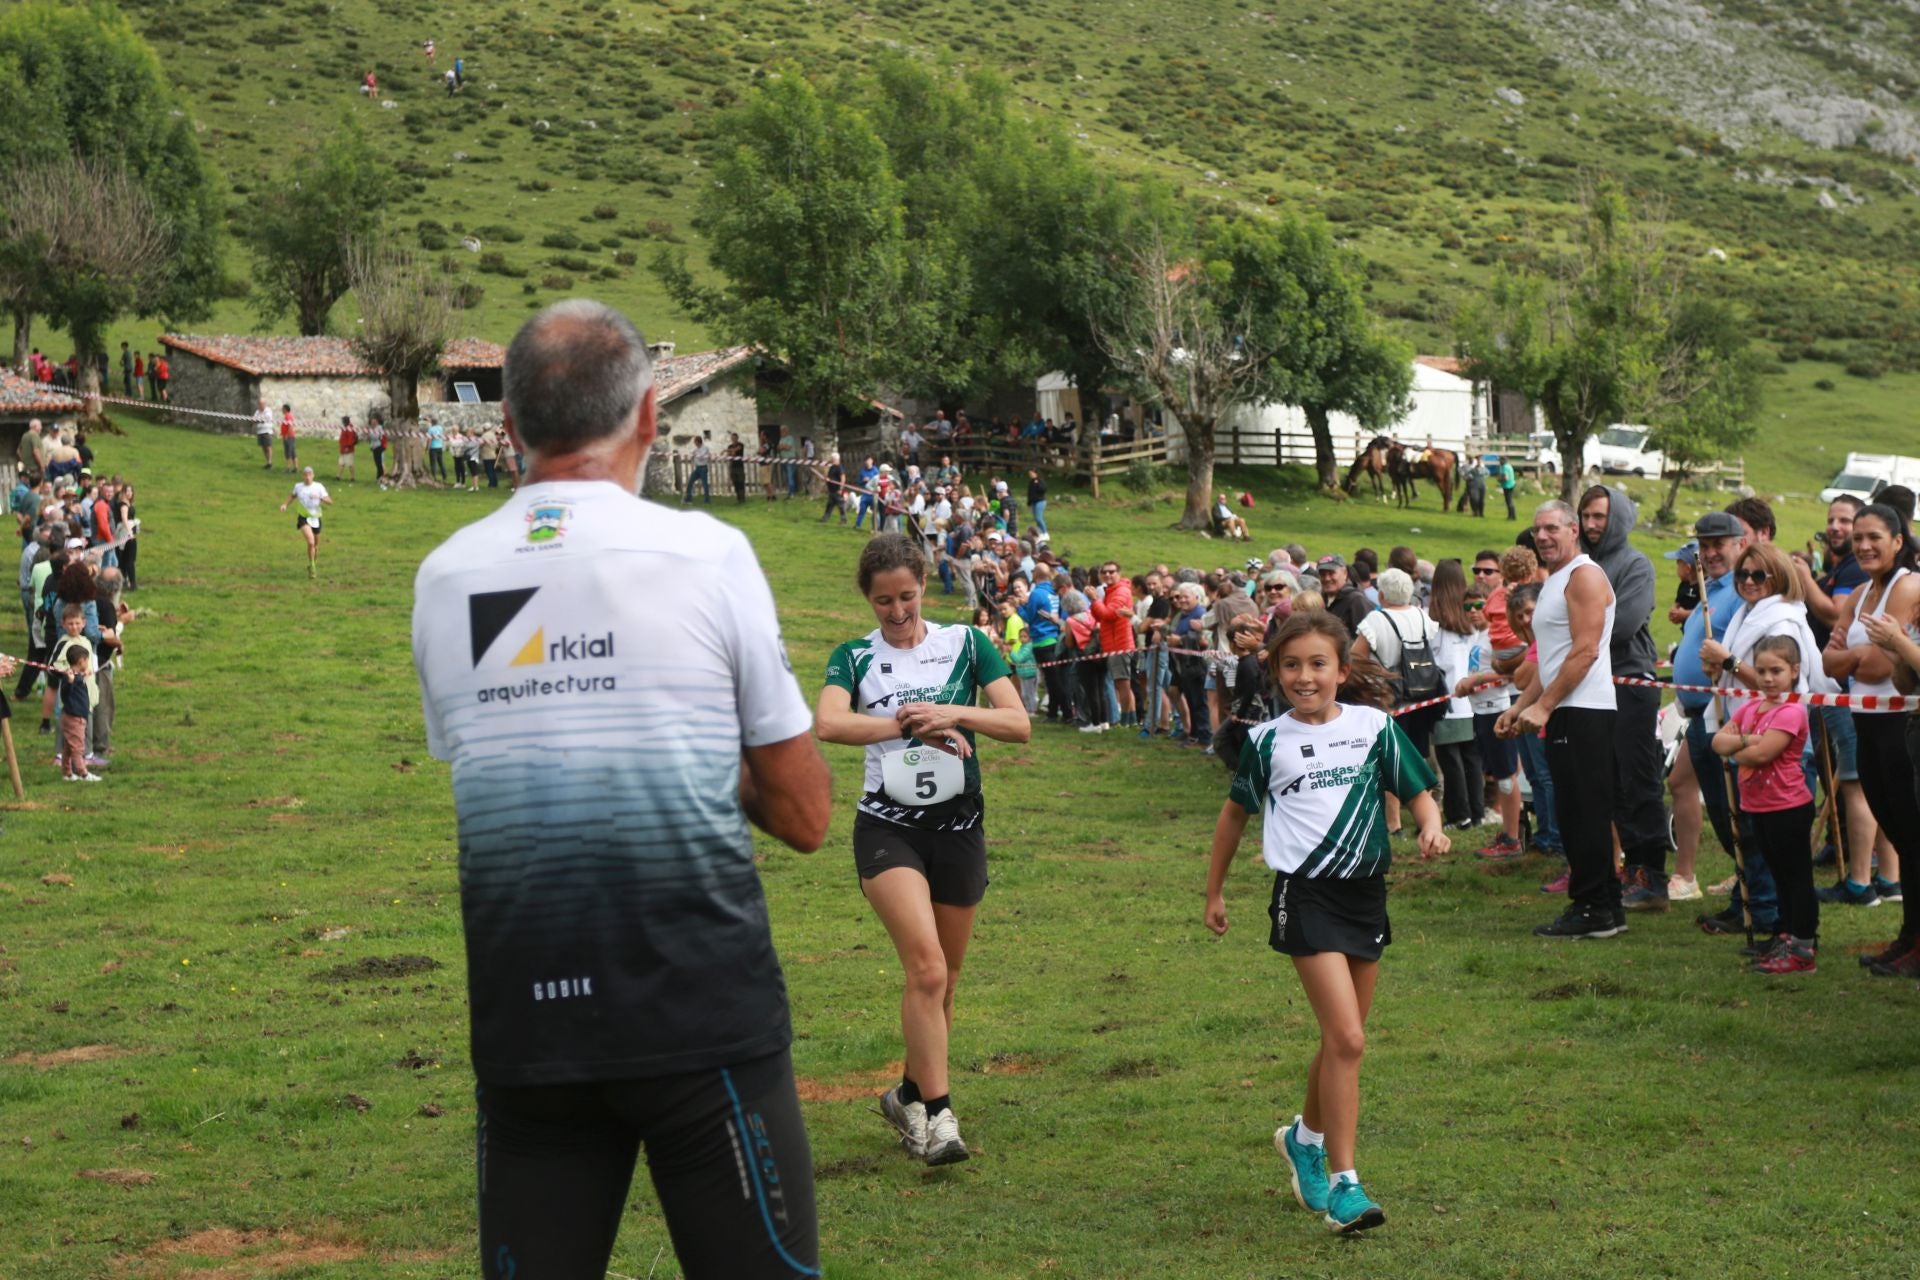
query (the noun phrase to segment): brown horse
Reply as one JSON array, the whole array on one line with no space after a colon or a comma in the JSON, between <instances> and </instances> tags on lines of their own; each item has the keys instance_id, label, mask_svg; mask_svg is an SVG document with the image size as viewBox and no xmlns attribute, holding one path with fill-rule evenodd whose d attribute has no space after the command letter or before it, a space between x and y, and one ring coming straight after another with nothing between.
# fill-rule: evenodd
<instances>
[{"instance_id":1,"label":"brown horse","mask_svg":"<svg viewBox=\"0 0 1920 1280\"><path fill-rule=\"evenodd\" d=\"M1386 451L1388 471L1393 483L1396 502L1403 507L1409 506L1418 496L1415 481L1420 478L1432 479L1440 489L1443 510L1450 508L1457 467L1457 456L1452 450L1435 447L1427 449L1428 457L1421 459L1419 452L1393 441Z\"/></svg>"},{"instance_id":2,"label":"brown horse","mask_svg":"<svg viewBox=\"0 0 1920 1280\"><path fill-rule=\"evenodd\" d=\"M1387 500L1382 478L1391 474L1388 464L1388 451L1392 443L1387 436L1376 436L1360 452L1349 471L1343 485L1344 491L1350 495L1356 491L1359 476L1364 470L1371 482L1374 494L1382 502Z\"/></svg>"}]
</instances>

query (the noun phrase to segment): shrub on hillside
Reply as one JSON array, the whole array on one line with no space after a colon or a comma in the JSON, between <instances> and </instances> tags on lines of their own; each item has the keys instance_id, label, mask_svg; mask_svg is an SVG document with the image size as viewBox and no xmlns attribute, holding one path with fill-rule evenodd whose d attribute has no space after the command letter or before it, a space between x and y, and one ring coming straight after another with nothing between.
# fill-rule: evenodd
<instances>
[{"instance_id":1,"label":"shrub on hillside","mask_svg":"<svg viewBox=\"0 0 1920 1280\"><path fill-rule=\"evenodd\" d=\"M562 230L544 234L540 242L543 247L567 250L578 248L580 242L578 236L568 230Z\"/></svg>"},{"instance_id":2,"label":"shrub on hillside","mask_svg":"<svg viewBox=\"0 0 1920 1280\"><path fill-rule=\"evenodd\" d=\"M621 266L630 267L637 264L637 254L629 250L620 250L614 254L614 262Z\"/></svg>"},{"instance_id":3,"label":"shrub on hillside","mask_svg":"<svg viewBox=\"0 0 1920 1280\"><path fill-rule=\"evenodd\" d=\"M451 291L450 300L455 309L470 310L478 306L484 297L484 287L474 281L462 281Z\"/></svg>"},{"instance_id":4,"label":"shrub on hillside","mask_svg":"<svg viewBox=\"0 0 1920 1280\"><path fill-rule=\"evenodd\" d=\"M611 221L618 216L618 210L614 205L604 203L596 206L591 212L591 216L595 219L605 221Z\"/></svg>"},{"instance_id":5,"label":"shrub on hillside","mask_svg":"<svg viewBox=\"0 0 1920 1280\"><path fill-rule=\"evenodd\" d=\"M526 276L526 270L515 266L507 261L503 255L497 252L482 252L477 265L477 271L512 278L520 278Z\"/></svg>"},{"instance_id":6,"label":"shrub on hillside","mask_svg":"<svg viewBox=\"0 0 1920 1280\"><path fill-rule=\"evenodd\" d=\"M576 255L561 254L552 256L548 260L549 264L567 271L578 272L586 272L592 270L593 264L587 258Z\"/></svg>"},{"instance_id":7,"label":"shrub on hillside","mask_svg":"<svg viewBox=\"0 0 1920 1280\"><path fill-rule=\"evenodd\" d=\"M571 276L560 274L551 274L541 277L541 287L558 292L570 291L574 285L574 280Z\"/></svg>"},{"instance_id":8,"label":"shrub on hillside","mask_svg":"<svg viewBox=\"0 0 1920 1280\"><path fill-rule=\"evenodd\" d=\"M484 240L508 243L518 243L524 239L524 233L517 228L502 224L490 224L476 229L476 234Z\"/></svg>"}]
</instances>

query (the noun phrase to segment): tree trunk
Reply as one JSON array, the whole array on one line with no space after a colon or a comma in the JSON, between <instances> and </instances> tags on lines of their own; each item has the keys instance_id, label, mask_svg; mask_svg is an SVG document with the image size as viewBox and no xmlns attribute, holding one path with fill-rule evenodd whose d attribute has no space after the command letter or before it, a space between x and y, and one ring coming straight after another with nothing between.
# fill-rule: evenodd
<instances>
[{"instance_id":1,"label":"tree trunk","mask_svg":"<svg viewBox=\"0 0 1920 1280\"><path fill-rule=\"evenodd\" d=\"M14 310L13 315L14 327L13 348L11 366L15 371L23 374L27 374L27 360L31 347L31 335L33 324L33 317L31 313L23 310Z\"/></svg>"},{"instance_id":2,"label":"tree trunk","mask_svg":"<svg viewBox=\"0 0 1920 1280\"><path fill-rule=\"evenodd\" d=\"M1303 410L1314 440L1316 470L1321 488L1331 493L1339 494L1337 467L1330 430L1330 415L1324 407L1308 405Z\"/></svg>"},{"instance_id":3,"label":"tree trunk","mask_svg":"<svg viewBox=\"0 0 1920 1280\"><path fill-rule=\"evenodd\" d=\"M1666 498L1662 506L1656 514L1656 520L1665 524L1673 519L1679 489L1690 473L1684 468L1676 467L1672 474L1672 481L1667 492Z\"/></svg>"},{"instance_id":4,"label":"tree trunk","mask_svg":"<svg viewBox=\"0 0 1920 1280\"><path fill-rule=\"evenodd\" d=\"M1579 429L1555 424L1554 429L1555 440L1561 455L1560 500L1572 505L1584 480L1583 448L1586 436Z\"/></svg>"},{"instance_id":5,"label":"tree trunk","mask_svg":"<svg viewBox=\"0 0 1920 1280\"><path fill-rule=\"evenodd\" d=\"M1188 477L1183 514L1176 527L1184 529L1207 530L1211 527L1215 456L1215 421L1209 419L1203 422L1182 421L1186 437Z\"/></svg>"}]
</instances>

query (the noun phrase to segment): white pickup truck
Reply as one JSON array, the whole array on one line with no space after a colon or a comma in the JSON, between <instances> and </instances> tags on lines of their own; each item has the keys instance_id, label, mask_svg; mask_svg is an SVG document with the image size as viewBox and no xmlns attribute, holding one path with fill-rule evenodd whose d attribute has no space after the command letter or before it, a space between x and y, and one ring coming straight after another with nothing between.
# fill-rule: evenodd
<instances>
[{"instance_id":1,"label":"white pickup truck","mask_svg":"<svg viewBox=\"0 0 1920 1280\"><path fill-rule=\"evenodd\" d=\"M1829 503L1843 495L1850 495L1868 502L1874 501L1880 491L1889 485L1902 485L1910 489L1920 490L1920 459L1896 455L1849 452L1839 475L1820 495L1822 503Z\"/></svg>"},{"instance_id":2,"label":"white pickup truck","mask_svg":"<svg viewBox=\"0 0 1920 1280\"><path fill-rule=\"evenodd\" d=\"M1581 470L1584 474L1611 474L1657 477L1664 471L1664 455L1659 451L1648 447L1649 427L1616 423L1587 439L1582 449ZM1560 450L1551 432L1537 432L1531 438L1538 450L1543 471L1556 473L1560 465Z\"/></svg>"}]
</instances>

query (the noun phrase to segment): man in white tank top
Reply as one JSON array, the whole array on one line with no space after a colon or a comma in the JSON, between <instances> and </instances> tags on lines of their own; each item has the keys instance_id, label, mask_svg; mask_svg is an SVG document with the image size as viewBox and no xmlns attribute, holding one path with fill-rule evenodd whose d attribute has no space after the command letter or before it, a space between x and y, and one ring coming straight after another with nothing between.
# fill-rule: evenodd
<instances>
[{"instance_id":1,"label":"man in white tank top","mask_svg":"<svg viewBox=\"0 0 1920 1280\"><path fill-rule=\"evenodd\" d=\"M1560 918L1535 928L1539 936L1565 938L1608 938L1626 931L1620 886L1613 874L1611 833L1615 798L1615 702L1609 646L1615 611L1614 594L1604 571L1579 549L1577 516L1568 504L1555 500L1540 505L1534 519L1535 548L1550 577L1542 587L1532 623L1540 657L1535 679L1497 723L1497 731L1505 738L1544 731L1550 772L1554 775L1556 815L1566 846L1569 868L1569 904Z\"/></svg>"}]
</instances>

